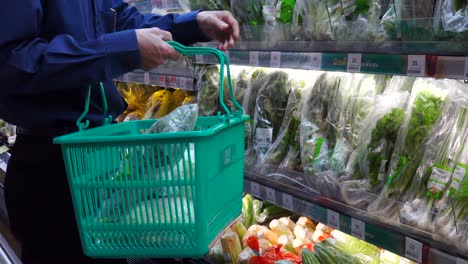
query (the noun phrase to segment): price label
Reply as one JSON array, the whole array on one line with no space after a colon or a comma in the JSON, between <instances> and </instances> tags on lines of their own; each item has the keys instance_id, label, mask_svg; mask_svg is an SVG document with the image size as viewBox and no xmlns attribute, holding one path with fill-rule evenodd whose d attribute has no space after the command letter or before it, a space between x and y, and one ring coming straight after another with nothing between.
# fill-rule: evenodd
<instances>
[{"instance_id":1,"label":"price label","mask_svg":"<svg viewBox=\"0 0 468 264\"><path fill-rule=\"evenodd\" d=\"M203 55L195 55L195 63L199 64L203 64L204 60L203 59Z\"/></svg>"},{"instance_id":2,"label":"price label","mask_svg":"<svg viewBox=\"0 0 468 264\"><path fill-rule=\"evenodd\" d=\"M260 186L259 184L255 182L251 182L251 194L256 197L259 198L260 196Z\"/></svg>"},{"instance_id":3,"label":"price label","mask_svg":"<svg viewBox=\"0 0 468 264\"><path fill-rule=\"evenodd\" d=\"M284 193L282 195L282 202L283 208L288 209L286 210L292 211L294 210L293 203L293 197L291 195Z\"/></svg>"},{"instance_id":4,"label":"price label","mask_svg":"<svg viewBox=\"0 0 468 264\"><path fill-rule=\"evenodd\" d=\"M329 209L327 209L327 225L332 228L337 229L341 228L340 227L340 217L339 213L336 212Z\"/></svg>"},{"instance_id":5,"label":"price label","mask_svg":"<svg viewBox=\"0 0 468 264\"><path fill-rule=\"evenodd\" d=\"M320 53L310 53L308 57L310 61L309 65L311 70L321 70L322 64L322 54Z\"/></svg>"},{"instance_id":6,"label":"price label","mask_svg":"<svg viewBox=\"0 0 468 264\"><path fill-rule=\"evenodd\" d=\"M150 84L150 76L149 72L144 72L144 84Z\"/></svg>"},{"instance_id":7,"label":"price label","mask_svg":"<svg viewBox=\"0 0 468 264\"><path fill-rule=\"evenodd\" d=\"M166 85L166 76L164 75L159 75L158 79L156 83L157 85L161 87L165 87Z\"/></svg>"},{"instance_id":8,"label":"price label","mask_svg":"<svg viewBox=\"0 0 468 264\"><path fill-rule=\"evenodd\" d=\"M349 72L358 73L361 71L362 55L363 54L348 54L347 67L347 71Z\"/></svg>"},{"instance_id":9,"label":"price label","mask_svg":"<svg viewBox=\"0 0 468 264\"><path fill-rule=\"evenodd\" d=\"M267 187L266 188L266 200L271 203L274 204L276 204L276 191L274 189Z\"/></svg>"},{"instance_id":10,"label":"price label","mask_svg":"<svg viewBox=\"0 0 468 264\"><path fill-rule=\"evenodd\" d=\"M468 264L468 261L461 258L457 258L456 260L456 264Z\"/></svg>"},{"instance_id":11,"label":"price label","mask_svg":"<svg viewBox=\"0 0 468 264\"><path fill-rule=\"evenodd\" d=\"M166 79L166 85L167 87L176 88L178 87L177 78L176 76L167 76Z\"/></svg>"},{"instance_id":12,"label":"price label","mask_svg":"<svg viewBox=\"0 0 468 264\"><path fill-rule=\"evenodd\" d=\"M249 62L250 66L258 66L259 62L259 52L257 51L250 51L249 54Z\"/></svg>"},{"instance_id":13,"label":"price label","mask_svg":"<svg viewBox=\"0 0 468 264\"><path fill-rule=\"evenodd\" d=\"M423 244L411 238L407 237L406 236L405 245L405 257L420 263L422 262Z\"/></svg>"},{"instance_id":14,"label":"price label","mask_svg":"<svg viewBox=\"0 0 468 264\"><path fill-rule=\"evenodd\" d=\"M408 58L407 74L410 76L421 77L425 75L426 58L425 55L409 55Z\"/></svg>"},{"instance_id":15,"label":"price label","mask_svg":"<svg viewBox=\"0 0 468 264\"><path fill-rule=\"evenodd\" d=\"M281 65L281 53L279 52L271 52L270 65L273 68L279 68Z\"/></svg>"},{"instance_id":16,"label":"price label","mask_svg":"<svg viewBox=\"0 0 468 264\"><path fill-rule=\"evenodd\" d=\"M464 74L464 79L467 80L468 80L468 57L465 57L465 61Z\"/></svg>"},{"instance_id":17,"label":"price label","mask_svg":"<svg viewBox=\"0 0 468 264\"><path fill-rule=\"evenodd\" d=\"M362 221L352 218L351 221L351 234L356 237L364 241L365 241L365 223Z\"/></svg>"}]
</instances>

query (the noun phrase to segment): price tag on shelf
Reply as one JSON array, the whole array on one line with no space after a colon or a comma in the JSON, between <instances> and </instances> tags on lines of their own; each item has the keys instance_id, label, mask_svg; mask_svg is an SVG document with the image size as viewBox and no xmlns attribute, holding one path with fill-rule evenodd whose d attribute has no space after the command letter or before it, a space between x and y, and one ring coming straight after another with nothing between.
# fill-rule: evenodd
<instances>
[{"instance_id":1,"label":"price tag on shelf","mask_svg":"<svg viewBox=\"0 0 468 264\"><path fill-rule=\"evenodd\" d=\"M166 79L167 87L175 88L179 88L177 87L179 86L177 82L178 78L175 76L167 76Z\"/></svg>"},{"instance_id":2,"label":"price tag on shelf","mask_svg":"<svg viewBox=\"0 0 468 264\"><path fill-rule=\"evenodd\" d=\"M422 262L423 246L423 244L411 238L407 237L406 236L405 245L405 257L420 263Z\"/></svg>"},{"instance_id":3,"label":"price tag on shelf","mask_svg":"<svg viewBox=\"0 0 468 264\"><path fill-rule=\"evenodd\" d=\"M411 76L420 77L425 76L425 73L426 59L425 55L409 55L408 58L407 75Z\"/></svg>"},{"instance_id":4,"label":"price tag on shelf","mask_svg":"<svg viewBox=\"0 0 468 264\"><path fill-rule=\"evenodd\" d=\"M195 55L195 63L199 64L203 64L204 62L203 55Z\"/></svg>"},{"instance_id":5,"label":"price tag on shelf","mask_svg":"<svg viewBox=\"0 0 468 264\"><path fill-rule=\"evenodd\" d=\"M468 260L465 260L461 258L457 258L456 260L456 264L468 264Z\"/></svg>"},{"instance_id":6,"label":"price tag on shelf","mask_svg":"<svg viewBox=\"0 0 468 264\"><path fill-rule=\"evenodd\" d=\"M352 53L348 54L347 66L347 70L348 72L359 73L361 70L362 58L362 54L359 54Z\"/></svg>"},{"instance_id":7,"label":"price tag on shelf","mask_svg":"<svg viewBox=\"0 0 468 264\"><path fill-rule=\"evenodd\" d=\"M339 213L336 212L332 210L328 209L327 210L327 225L332 228L340 230L340 217Z\"/></svg>"},{"instance_id":8,"label":"price tag on shelf","mask_svg":"<svg viewBox=\"0 0 468 264\"><path fill-rule=\"evenodd\" d=\"M267 187L266 188L266 200L271 203L274 204L276 204L276 191L274 189Z\"/></svg>"},{"instance_id":9,"label":"price tag on shelf","mask_svg":"<svg viewBox=\"0 0 468 264\"><path fill-rule=\"evenodd\" d=\"M252 66L258 66L259 64L259 52L257 51L250 51L249 54L249 65Z\"/></svg>"},{"instance_id":10,"label":"price tag on shelf","mask_svg":"<svg viewBox=\"0 0 468 264\"><path fill-rule=\"evenodd\" d=\"M468 80L468 57L465 57L465 61L464 74L464 79L467 80Z\"/></svg>"},{"instance_id":11,"label":"price tag on shelf","mask_svg":"<svg viewBox=\"0 0 468 264\"><path fill-rule=\"evenodd\" d=\"M144 84L150 84L150 76L149 72L144 72Z\"/></svg>"},{"instance_id":12,"label":"price tag on shelf","mask_svg":"<svg viewBox=\"0 0 468 264\"><path fill-rule=\"evenodd\" d=\"M255 197L260 198L260 186L259 184L255 182L251 182L251 194Z\"/></svg>"},{"instance_id":13,"label":"price tag on shelf","mask_svg":"<svg viewBox=\"0 0 468 264\"><path fill-rule=\"evenodd\" d=\"M293 203L293 197L291 195L284 193L282 195L282 204L283 208L288 209L286 210L292 211L294 210Z\"/></svg>"},{"instance_id":14,"label":"price tag on shelf","mask_svg":"<svg viewBox=\"0 0 468 264\"><path fill-rule=\"evenodd\" d=\"M322 64L322 54L320 53L309 53L308 57L310 62L309 61L309 66L311 70L321 70Z\"/></svg>"},{"instance_id":15,"label":"price tag on shelf","mask_svg":"<svg viewBox=\"0 0 468 264\"><path fill-rule=\"evenodd\" d=\"M364 241L365 241L365 223L362 221L352 218L351 221L351 234L356 237Z\"/></svg>"},{"instance_id":16,"label":"price tag on shelf","mask_svg":"<svg viewBox=\"0 0 468 264\"><path fill-rule=\"evenodd\" d=\"M281 64L281 52L271 52L270 57L270 66L273 68L280 68Z\"/></svg>"},{"instance_id":17,"label":"price tag on shelf","mask_svg":"<svg viewBox=\"0 0 468 264\"><path fill-rule=\"evenodd\" d=\"M164 75L159 75L156 83L157 86L164 87L166 86L166 76Z\"/></svg>"}]
</instances>

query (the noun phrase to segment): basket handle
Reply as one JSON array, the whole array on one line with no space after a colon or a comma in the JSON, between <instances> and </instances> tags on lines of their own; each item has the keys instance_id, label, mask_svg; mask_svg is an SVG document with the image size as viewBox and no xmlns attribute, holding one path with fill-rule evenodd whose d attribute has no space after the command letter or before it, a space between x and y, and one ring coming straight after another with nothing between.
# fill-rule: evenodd
<instances>
[{"instance_id":1,"label":"basket handle","mask_svg":"<svg viewBox=\"0 0 468 264\"><path fill-rule=\"evenodd\" d=\"M89 126L90 123L88 119L83 122L84 119L89 112L90 101L91 93L91 85L89 85L87 91L87 95L85 101L85 107L83 112L78 118L76 122L76 124L80 132L81 131L86 130ZM99 83L101 98L102 96L102 101L104 113L105 119L104 117L103 125L107 125L111 123L113 119L111 115L107 116L108 108L107 100L104 88L102 83L103 82Z\"/></svg>"},{"instance_id":2,"label":"basket handle","mask_svg":"<svg viewBox=\"0 0 468 264\"><path fill-rule=\"evenodd\" d=\"M181 54L190 56L197 55L215 55L219 61L220 65L219 100L221 105L227 116L231 115L231 112L225 104L224 101L224 67L227 71L227 77L229 89L230 96L233 103L238 110L230 109L238 115L242 115L243 109L241 105L237 102L235 98L234 93L230 71L230 65L229 60L225 54L217 49L205 47L187 47L177 42L173 41L166 42L169 44L176 50ZM219 111L218 116L222 119L224 119Z\"/></svg>"}]
</instances>

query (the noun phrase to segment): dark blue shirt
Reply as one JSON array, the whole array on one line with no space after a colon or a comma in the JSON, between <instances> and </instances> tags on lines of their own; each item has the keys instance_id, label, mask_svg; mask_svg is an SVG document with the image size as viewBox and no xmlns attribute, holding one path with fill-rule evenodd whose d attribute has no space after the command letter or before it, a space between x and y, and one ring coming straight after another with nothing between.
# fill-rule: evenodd
<instances>
[{"instance_id":1,"label":"dark blue shirt","mask_svg":"<svg viewBox=\"0 0 468 264\"><path fill-rule=\"evenodd\" d=\"M200 31L196 22L196 12L179 15L171 14L164 16L142 15L134 8L129 6L120 0L10 0L2 2L0 13L0 117L10 123L27 128L72 125L83 110L87 85L103 82L106 91L110 114L115 118L125 110L126 105L113 84L112 79L140 67L140 58L135 29L139 28L156 27L172 32L174 40L186 44L207 40ZM93 123L103 120L101 98L97 89L93 89L89 118ZM116 10L116 27L114 27L114 16L110 8Z\"/></svg>"}]
</instances>

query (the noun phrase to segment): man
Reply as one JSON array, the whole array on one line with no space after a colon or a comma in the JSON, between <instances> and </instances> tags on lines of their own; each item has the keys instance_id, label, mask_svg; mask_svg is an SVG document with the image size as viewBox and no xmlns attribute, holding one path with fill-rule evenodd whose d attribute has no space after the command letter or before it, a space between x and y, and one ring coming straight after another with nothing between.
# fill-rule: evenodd
<instances>
[{"instance_id":1,"label":"man","mask_svg":"<svg viewBox=\"0 0 468 264\"><path fill-rule=\"evenodd\" d=\"M139 68L147 70L162 64L168 59L176 59L181 56L166 41L173 40L186 44L213 39L219 41L219 48L224 50L233 46L239 35L239 26L230 13L222 11L199 11L181 15L170 14L165 16L143 15L120 0L3 0L0 12L0 118L18 126L17 139L8 168L6 184L6 200L12 230L22 244L22 256L24 264L51 263L102 263L84 256L81 247L60 148L53 144L53 137L76 131L75 122L82 111L88 84L96 88L99 81L104 84L109 107L109 113L115 118L123 112L126 106L112 82L113 78ZM103 119L100 96L97 89L93 89L90 111L87 117L93 126L98 126ZM114 260L106 263L119 263Z\"/></svg>"}]
</instances>

